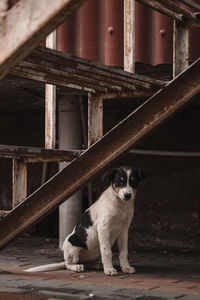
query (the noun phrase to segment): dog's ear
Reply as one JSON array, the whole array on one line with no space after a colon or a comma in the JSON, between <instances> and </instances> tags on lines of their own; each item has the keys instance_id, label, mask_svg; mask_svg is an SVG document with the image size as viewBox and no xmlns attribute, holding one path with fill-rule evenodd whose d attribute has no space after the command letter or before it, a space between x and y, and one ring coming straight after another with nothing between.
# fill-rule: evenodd
<instances>
[{"instance_id":1,"label":"dog's ear","mask_svg":"<svg viewBox=\"0 0 200 300\"><path fill-rule=\"evenodd\" d=\"M139 181L143 181L146 177L146 176L143 170L139 169L136 169L136 170L138 177Z\"/></svg>"},{"instance_id":2,"label":"dog's ear","mask_svg":"<svg viewBox=\"0 0 200 300\"><path fill-rule=\"evenodd\" d=\"M105 172L103 176L103 180L104 184L110 184L113 180L117 171L118 170L113 168L111 169L110 169L106 172Z\"/></svg>"}]
</instances>

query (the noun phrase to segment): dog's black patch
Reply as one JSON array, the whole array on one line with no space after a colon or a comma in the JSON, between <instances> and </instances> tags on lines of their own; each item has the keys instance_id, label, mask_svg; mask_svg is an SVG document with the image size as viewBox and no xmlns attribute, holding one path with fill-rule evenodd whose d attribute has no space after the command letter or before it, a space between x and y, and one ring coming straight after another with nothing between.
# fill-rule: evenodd
<instances>
[{"instance_id":1,"label":"dog's black patch","mask_svg":"<svg viewBox=\"0 0 200 300\"><path fill-rule=\"evenodd\" d=\"M122 169L121 169L119 170L115 173L115 175L113 180L113 184L115 184L115 187L122 187L120 188L127 186L127 176L126 172Z\"/></svg>"},{"instance_id":2,"label":"dog's black patch","mask_svg":"<svg viewBox=\"0 0 200 300\"><path fill-rule=\"evenodd\" d=\"M130 171L131 171L131 173L129 179L129 185L133 188L137 189L138 186L141 181L144 180L145 176L143 171L139 169L134 169L126 166L122 166L122 167L112 170L113 171L109 174L109 178L113 185L115 185L115 187L121 188L126 186L128 178L127 177L127 172Z\"/></svg>"},{"instance_id":3,"label":"dog's black patch","mask_svg":"<svg viewBox=\"0 0 200 300\"><path fill-rule=\"evenodd\" d=\"M86 229L93 225L93 223L91 219L90 212L88 209L81 217L77 225L76 226L74 234L71 235L68 240L73 246L81 247L87 250L87 246L86 242L87 238L87 234Z\"/></svg>"},{"instance_id":4,"label":"dog's black patch","mask_svg":"<svg viewBox=\"0 0 200 300\"><path fill-rule=\"evenodd\" d=\"M144 180L145 176L143 171L139 169L132 169L132 173L130 177L130 183L129 181L130 186L131 186L136 189L137 189L138 186L140 182ZM131 181L131 177L133 178Z\"/></svg>"}]
</instances>

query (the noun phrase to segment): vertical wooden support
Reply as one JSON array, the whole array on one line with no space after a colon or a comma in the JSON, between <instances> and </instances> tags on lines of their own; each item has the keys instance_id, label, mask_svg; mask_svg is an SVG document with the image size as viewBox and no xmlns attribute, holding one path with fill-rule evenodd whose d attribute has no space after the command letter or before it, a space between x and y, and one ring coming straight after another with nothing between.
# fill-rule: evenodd
<instances>
[{"instance_id":1,"label":"vertical wooden support","mask_svg":"<svg viewBox=\"0 0 200 300\"><path fill-rule=\"evenodd\" d=\"M13 159L13 177L12 175L13 180L12 184L13 188L12 192L13 196L12 205L13 208L19 204L21 202L27 197L27 165L24 161L16 159Z\"/></svg>"},{"instance_id":2,"label":"vertical wooden support","mask_svg":"<svg viewBox=\"0 0 200 300\"><path fill-rule=\"evenodd\" d=\"M186 25L182 23L175 21L174 22L174 27L173 46L173 77L175 77L189 66L189 27Z\"/></svg>"},{"instance_id":3,"label":"vertical wooden support","mask_svg":"<svg viewBox=\"0 0 200 300\"><path fill-rule=\"evenodd\" d=\"M45 148L50 149L55 149L56 143L56 86L49 84L45 84ZM56 49L56 30L47 36L46 41L46 47L52 49ZM41 185L45 183L47 175L47 169L48 165L47 163L43 163Z\"/></svg>"},{"instance_id":4,"label":"vertical wooden support","mask_svg":"<svg viewBox=\"0 0 200 300\"><path fill-rule=\"evenodd\" d=\"M130 72L135 72L135 63L134 59L135 45L135 0L124 0L124 70Z\"/></svg>"},{"instance_id":5,"label":"vertical wooden support","mask_svg":"<svg viewBox=\"0 0 200 300\"><path fill-rule=\"evenodd\" d=\"M52 149L56 148L55 147L56 141L56 86L48 84L46 84L45 87L45 148ZM56 31L54 31L47 37L46 42L46 47L53 49L56 49Z\"/></svg>"},{"instance_id":6,"label":"vertical wooden support","mask_svg":"<svg viewBox=\"0 0 200 300\"><path fill-rule=\"evenodd\" d=\"M88 94L88 147L89 147L103 136L103 96L101 95L96 95ZM92 184L90 181L88 184L88 202L90 206L93 202L92 191Z\"/></svg>"},{"instance_id":7,"label":"vertical wooden support","mask_svg":"<svg viewBox=\"0 0 200 300\"><path fill-rule=\"evenodd\" d=\"M90 146L101 138L102 138L103 134L103 99L102 95L93 95L90 93L89 92L88 99L88 147L90 147Z\"/></svg>"}]
</instances>

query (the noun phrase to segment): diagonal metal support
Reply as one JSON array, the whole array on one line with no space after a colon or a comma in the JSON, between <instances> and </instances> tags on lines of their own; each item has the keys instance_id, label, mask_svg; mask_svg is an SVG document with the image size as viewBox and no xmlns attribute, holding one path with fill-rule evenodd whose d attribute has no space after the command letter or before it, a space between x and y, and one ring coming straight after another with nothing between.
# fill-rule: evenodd
<instances>
[{"instance_id":1,"label":"diagonal metal support","mask_svg":"<svg viewBox=\"0 0 200 300\"><path fill-rule=\"evenodd\" d=\"M70 197L75 192L109 166L115 160L128 150L146 135L190 101L200 90L200 58L196 62L148 100L140 107L121 122L109 132L99 141L93 145L80 156L31 195L23 202L3 218L0 224L0 247L5 245L24 230L34 224L44 216L61 204L63 200Z\"/></svg>"},{"instance_id":2,"label":"diagonal metal support","mask_svg":"<svg viewBox=\"0 0 200 300\"><path fill-rule=\"evenodd\" d=\"M0 80L9 72L9 70L19 62L44 39L51 32L68 17L71 13L79 8L86 0L58 0L54 1L44 0L21 0L12 7L0 20Z\"/></svg>"}]
</instances>

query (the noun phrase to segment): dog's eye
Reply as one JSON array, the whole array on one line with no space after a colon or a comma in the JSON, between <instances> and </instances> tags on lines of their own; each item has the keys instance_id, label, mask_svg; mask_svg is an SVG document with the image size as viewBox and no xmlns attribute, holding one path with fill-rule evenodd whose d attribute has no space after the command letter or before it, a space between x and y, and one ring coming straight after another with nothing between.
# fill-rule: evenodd
<instances>
[{"instance_id":1,"label":"dog's eye","mask_svg":"<svg viewBox=\"0 0 200 300\"><path fill-rule=\"evenodd\" d=\"M133 181L134 179L133 175L132 177L131 175L130 180Z\"/></svg>"},{"instance_id":2,"label":"dog's eye","mask_svg":"<svg viewBox=\"0 0 200 300\"><path fill-rule=\"evenodd\" d=\"M120 179L121 181L125 181L125 180L122 176Z\"/></svg>"}]
</instances>

